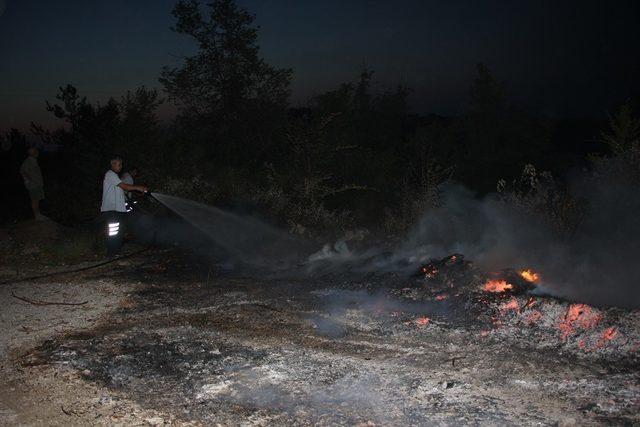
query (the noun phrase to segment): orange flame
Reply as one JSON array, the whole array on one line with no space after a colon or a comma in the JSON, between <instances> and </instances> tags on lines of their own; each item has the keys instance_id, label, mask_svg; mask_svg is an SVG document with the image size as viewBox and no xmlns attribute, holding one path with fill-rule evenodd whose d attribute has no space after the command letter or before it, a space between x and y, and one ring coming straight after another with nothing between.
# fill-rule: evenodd
<instances>
[{"instance_id":1,"label":"orange flame","mask_svg":"<svg viewBox=\"0 0 640 427\"><path fill-rule=\"evenodd\" d=\"M533 283L538 283L540 280L540 274L536 273L529 269L526 269L519 272L522 278L528 282Z\"/></svg>"},{"instance_id":2,"label":"orange flame","mask_svg":"<svg viewBox=\"0 0 640 427\"><path fill-rule=\"evenodd\" d=\"M484 290L488 292L495 292L493 293L504 292L513 289L513 286L505 280L490 280L484 285Z\"/></svg>"}]
</instances>

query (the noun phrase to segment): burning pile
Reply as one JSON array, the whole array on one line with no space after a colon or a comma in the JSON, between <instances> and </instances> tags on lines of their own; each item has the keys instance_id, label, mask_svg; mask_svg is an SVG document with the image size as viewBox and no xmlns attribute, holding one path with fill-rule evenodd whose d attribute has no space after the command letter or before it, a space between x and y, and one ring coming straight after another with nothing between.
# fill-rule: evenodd
<instances>
[{"instance_id":1,"label":"burning pile","mask_svg":"<svg viewBox=\"0 0 640 427\"><path fill-rule=\"evenodd\" d=\"M478 271L459 254L439 260L435 260L420 268L420 275L422 279L424 299L448 305L449 320L453 325L465 318L476 323L480 329L479 336L497 339L507 339L518 342L524 346L561 347L583 356L596 354L600 357L613 358L638 357L637 351L640 347L640 311L636 310L620 315L620 308L597 308L581 303L571 303L547 296L536 295L533 291L543 283L542 274L530 268L517 271L509 269L488 274Z\"/></svg>"}]
</instances>

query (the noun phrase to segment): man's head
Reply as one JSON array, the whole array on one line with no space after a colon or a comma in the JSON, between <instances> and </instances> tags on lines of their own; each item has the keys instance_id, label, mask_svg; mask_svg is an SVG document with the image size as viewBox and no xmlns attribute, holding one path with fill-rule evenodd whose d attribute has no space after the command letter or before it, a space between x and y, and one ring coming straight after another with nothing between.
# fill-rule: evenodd
<instances>
[{"instance_id":1,"label":"man's head","mask_svg":"<svg viewBox=\"0 0 640 427\"><path fill-rule=\"evenodd\" d=\"M119 156L113 156L110 162L111 168L115 173L119 174L121 171L123 162L121 157Z\"/></svg>"},{"instance_id":2,"label":"man's head","mask_svg":"<svg viewBox=\"0 0 640 427\"><path fill-rule=\"evenodd\" d=\"M133 166L130 168L129 169L129 174L134 178L139 175L139 171L137 167Z\"/></svg>"},{"instance_id":3,"label":"man's head","mask_svg":"<svg viewBox=\"0 0 640 427\"><path fill-rule=\"evenodd\" d=\"M39 155L39 150L35 147L31 147L28 149L28 153L30 157L37 158Z\"/></svg>"}]
</instances>

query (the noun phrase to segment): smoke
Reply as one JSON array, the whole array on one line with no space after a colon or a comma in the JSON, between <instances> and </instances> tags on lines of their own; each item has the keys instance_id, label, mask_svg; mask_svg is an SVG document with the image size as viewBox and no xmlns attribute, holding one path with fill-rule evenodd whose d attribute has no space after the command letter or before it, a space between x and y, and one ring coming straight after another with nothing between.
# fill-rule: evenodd
<instances>
[{"instance_id":1,"label":"smoke","mask_svg":"<svg viewBox=\"0 0 640 427\"><path fill-rule=\"evenodd\" d=\"M601 177L597 180L582 177L570 188L573 193L587 202L588 212L579 227L570 235L563 235L538 213L524 211L500 200L495 193L479 199L471 192L458 184L448 184L442 188L442 199L439 206L427 211L398 247L389 253L374 249L359 253L352 252L344 245L326 246L312 257L312 271L355 272L380 272L390 271L408 274L415 273L423 263L457 253L463 254L478 267L486 271L495 271L507 268L521 269L530 268L543 276L537 292L595 305L608 305L632 308L640 307L640 269L636 268L640 251L640 192L635 185Z\"/></svg>"},{"instance_id":2,"label":"smoke","mask_svg":"<svg viewBox=\"0 0 640 427\"><path fill-rule=\"evenodd\" d=\"M314 314L309 318L317 334L332 338L340 338L348 334L353 326L362 324L359 320L361 316L387 316L393 313L398 313L427 316L445 316L450 313L450 305L445 301L436 303L427 301L419 302L412 302L400 300L391 295L384 289L379 289L375 292L371 293L364 290L350 290L332 289L321 292L322 300L323 314Z\"/></svg>"},{"instance_id":3,"label":"smoke","mask_svg":"<svg viewBox=\"0 0 640 427\"><path fill-rule=\"evenodd\" d=\"M571 190L587 201L589 208L584 220L572 235L561 235L537 213L522 211L500 200L494 195L479 199L459 185L449 185L443 188L443 198L440 206L427 212L388 261L386 267L397 270L400 265L404 271L416 271L420 264L434 258L439 258L455 253L462 253L477 266L489 272L506 268L531 268L541 274L543 290L555 296L596 305L610 305L633 308L640 306L640 271L636 266L640 252L640 194L635 186L603 181L582 181Z\"/></svg>"},{"instance_id":4,"label":"smoke","mask_svg":"<svg viewBox=\"0 0 640 427\"><path fill-rule=\"evenodd\" d=\"M428 210L399 246L389 251L374 247L363 251L351 251L345 239L309 255L313 243L304 241L252 217L243 217L195 202L161 194L153 194L157 199L196 226L237 262L261 268L265 272L298 273L304 263L307 274L316 275L329 273L358 275L389 272L411 274L428 261L459 252L484 271L494 271L506 268L522 269L529 268L539 273L542 279L538 291L574 301L598 305L609 305L634 308L640 306L640 271L636 266L640 248L640 193L635 185L625 185L615 181L581 179L571 190L588 201L588 214L572 235L564 237L537 213L523 211L501 200L494 194L480 199L460 185L450 184L442 188L442 199L439 207ZM329 335L342 333L340 327L320 319L318 323Z\"/></svg>"},{"instance_id":5,"label":"smoke","mask_svg":"<svg viewBox=\"0 0 640 427\"><path fill-rule=\"evenodd\" d=\"M433 258L441 258L459 252L485 270L495 270L507 267L520 268L536 265L549 255L561 250L550 237L552 231L545 223L529 216L502 202L494 194L479 200L469 191L459 185L449 184L443 188L441 205L425 213L421 219L396 252L396 257L405 258L414 261L408 265L413 269L417 267L416 263L421 263ZM533 249L544 247L544 256Z\"/></svg>"},{"instance_id":6,"label":"smoke","mask_svg":"<svg viewBox=\"0 0 640 427\"><path fill-rule=\"evenodd\" d=\"M640 252L640 193L637 186L615 180L600 180L587 186L582 184L575 190L589 201L590 208L585 220L577 232L565 246L564 258L557 258L554 263L547 261L549 272L554 280L552 289L572 299L579 297L590 303L612 305L635 308L640 306L640 271L636 266ZM565 260L571 264L566 267Z\"/></svg>"},{"instance_id":7,"label":"smoke","mask_svg":"<svg viewBox=\"0 0 640 427\"><path fill-rule=\"evenodd\" d=\"M396 424L408 424L409 419L403 412L403 401L398 398L396 390L406 387L405 378L398 376L387 378L374 372L367 372L351 363L325 356L319 359L311 355L305 355L305 360L313 359L310 364L300 360L293 353L292 360L285 362L274 358L262 366L240 370L228 380L202 385L195 398L201 403L205 403L209 400L215 400L237 405L276 410L287 415L287 419L298 416L303 420L302 424L333 424L340 425L347 424L356 425L358 420L364 419L385 425ZM298 383L301 378L305 378L305 386L301 387Z\"/></svg>"}]
</instances>

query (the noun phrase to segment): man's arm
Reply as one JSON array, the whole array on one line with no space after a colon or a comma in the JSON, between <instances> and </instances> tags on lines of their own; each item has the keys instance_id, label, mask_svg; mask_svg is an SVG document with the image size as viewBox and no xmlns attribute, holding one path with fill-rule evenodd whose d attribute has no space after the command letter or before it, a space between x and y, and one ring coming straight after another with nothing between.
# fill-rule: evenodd
<instances>
[{"instance_id":1,"label":"man's arm","mask_svg":"<svg viewBox=\"0 0 640 427\"><path fill-rule=\"evenodd\" d=\"M21 171L21 173L25 182L28 183L31 181L31 178L27 172L23 171Z\"/></svg>"},{"instance_id":2,"label":"man's arm","mask_svg":"<svg viewBox=\"0 0 640 427\"><path fill-rule=\"evenodd\" d=\"M28 174L26 165L23 163L20 169L20 172L24 179L25 183L29 183L31 180L31 176Z\"/></svg>"},{"instance_id":3,"label":"man's arm","mask_svg":"<svg viewBox=\"0 0 640 427\"><path fill-rule=\"evenodd\" d=\"M123 182L120 182L117 186L124 190L125 191L137 191L143 193L147 192L148 190L147 186L135 185L127 184Z\"/></svg>"}]
</instances>

